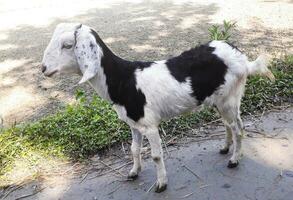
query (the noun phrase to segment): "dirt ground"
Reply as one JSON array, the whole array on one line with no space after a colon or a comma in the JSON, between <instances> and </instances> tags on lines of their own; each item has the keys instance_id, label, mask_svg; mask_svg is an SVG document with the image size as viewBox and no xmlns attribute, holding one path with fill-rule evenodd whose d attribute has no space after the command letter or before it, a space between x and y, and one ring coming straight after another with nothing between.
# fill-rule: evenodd
<instances>
[{"instance_id":1,"label":"dirt ground","mask_svg":"<svg viewBox=\"0 0 293 200\"><path fill-rule=\"evenodd\" d=\"M172 138L164 145L165 160L169 181L168 187L165 192L158 194L153 191L151 187L156 180L155 167L149 154L149 148L145 144L143 155L143 168L138 179L134 181L126 181L126 176L132 165L129 152L129 146L125 144L125 150L121 147L110 151L102 156L97 155L92 158L90 164L80 173L80 166L76 165L61 173L57 176L45 177L39 180L20 187L15 186L0 192L0 199L2 194L2 198L12 200L23 198L33 200L37 199L48 200L103 200L107 199L126 200L166 199L173 200L184 199L189 200L196 199L200 200L215 199L228 200L232 199L245 200L291 200L293 193L293 108L282 111L273 111L262 116L247 119L244 121L246 132L243 141L243 157L237 169L227 169L227 163L231 154L223 155L218 153L220 147L223 143L224 128L221 123L211 124L200 130L192 130L199 133L193 137L184 137L180 139Z\"/></svg>"},{"instance_id":2,"label":"dirt ground","mask_svg":"<svg viewBox=\"0 0 293 200\"><path fill-rule=\"evenodd\" d=\"M20 1L14 0L0 0L0 114L6 126L16 123L35 120L43 116L54 112L65 104L74 101L73 95L78 81L78 77L56 77L52 79L46 78L41 75L39 65L41 61L43 52L57 23L71 21L80 22L91 26L96 29L101 37L112 50L120 56L132 60L156 60L165 59L171 56L176 55L198 44L209 40L208 28L212 25L222 23L223 19L237 21L238 26L231 39L251 57L255 58L260 51L265 51L275 56L293 52L293 0L271 1L246 0L236 1L230 0L226 1L212 0L169 0L165 1L121 0L101 0L97 1L87 0L80 1L76 0L45 0L41 1L35 0ZM83 86L90 95L93 91L87 85Z\"/></svg>"}]
</instances>

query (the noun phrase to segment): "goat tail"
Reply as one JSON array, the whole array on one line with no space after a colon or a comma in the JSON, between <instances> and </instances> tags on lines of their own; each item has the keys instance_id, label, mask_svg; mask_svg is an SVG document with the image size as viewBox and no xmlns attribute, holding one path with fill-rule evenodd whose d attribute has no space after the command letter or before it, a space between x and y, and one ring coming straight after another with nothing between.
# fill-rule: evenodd
<instances>
[{"instance_id":1,"label":"goat tail","mask_svg":"<svg viewBox=\"0 0 293 200\"><path fill-rule=\"evenodd\" d=\"M274 82L275 81L275 77L271 71L269 70L267 66L268 66L269 60L267 56L265 55L261 55L254 61L250 62L249 61L247 65L248 69L248 74L251 75L259 74L259 75L268 77L270 80Z\"/></svg>"}]
</instances>

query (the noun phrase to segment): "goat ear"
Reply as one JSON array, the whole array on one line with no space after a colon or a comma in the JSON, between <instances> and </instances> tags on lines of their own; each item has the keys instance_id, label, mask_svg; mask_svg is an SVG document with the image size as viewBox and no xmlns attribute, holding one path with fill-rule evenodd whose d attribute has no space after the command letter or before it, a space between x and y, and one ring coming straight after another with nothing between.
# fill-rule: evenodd
<instances>
[{"instance_id":1,"label":"goat ear","mask_svg":"<svg viewBox=\"0 0 293 200\"><path fill-rule=\"evenodd\" d=\"M80 79L79 84L81 84L89 80L94 77L97 73L98 72L98 68L101 67L101 63L102 51L101 47L97 44L93 35L86 30L82 30L82 28L79 28L79 29L75 31L75 36L76 42L74 51L81 71L83 75L81 81Z\"/></svg>"},{"instance_id":2,"label":"goat ear","mask_svg":"<svg viewBox=\"0 0 293 200\"><path fill-rule=\"evenodd\" d=\"M94 70L88 69L84 72L84 73L81 80L80 80L78 84L80 84L84 83L94 77L97 73L94 72Z\"/></svg>"}]
</instances>

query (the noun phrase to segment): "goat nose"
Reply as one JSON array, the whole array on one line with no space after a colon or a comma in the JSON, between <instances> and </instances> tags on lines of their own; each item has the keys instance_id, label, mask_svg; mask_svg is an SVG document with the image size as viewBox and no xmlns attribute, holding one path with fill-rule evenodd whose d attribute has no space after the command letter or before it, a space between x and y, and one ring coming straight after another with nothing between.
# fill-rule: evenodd
<instances>
[{"instance_id":1,"label":"goat nose","mask_svg":"<svg viewBox=\"0 0 293 200\"><path fill-rule=\"evenodd\" d=\"M42 63L41 70L43 74L45 72L47 67L45 66L47 65L43 64Z\"/></svg>"}]
</instances>

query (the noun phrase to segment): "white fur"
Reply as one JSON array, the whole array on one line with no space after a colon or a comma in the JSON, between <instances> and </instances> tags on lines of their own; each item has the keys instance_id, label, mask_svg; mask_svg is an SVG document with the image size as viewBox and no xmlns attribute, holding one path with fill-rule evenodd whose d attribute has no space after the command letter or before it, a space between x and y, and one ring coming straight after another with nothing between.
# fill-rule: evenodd
<instances>
[{"instance_id":1,"label":"white fur","mask_svg":"<svg viewBox=\"0 0 293 200\"><path fill-rule=\"evenodd\" d=\"M137 70L135 74L137 79L137 83L136 87L142 91L146 97L145 113L145 117L140 120L139 123L143 123L144 125L148 125L159 124L162 119L167 119L180 114L186 112L190 111L197 103L195 99L191 96L192 94L191 82L188 77L185 82L181 83L176 80L170 73L164 61L157 61L149 67L142 70Z\"/></svg>"},{"instance_id":2,"label":"white fur","mask_svg":"<svg viewBox=\"0 0 293 200\"><path fill-rule=\"evenodd\" d=\"M78 23L72 24L62 23L57 26L49 43L44 53L42 64L46 66L47 70L43 73L46 75L50 75L53 73L79 73L80 71L76 56L74 53L74 49L73 48L69 49L62 48L62 45L66 43L67 44L74 45L75 41L74 40L74 32L79 25Z\"/></svg>"},{"instance_id":3,"label":"white fur","mask_svg":"<svg viewBox=\"0 0 293 200\"><path fill-rule=\"evenodd\" d=\"M104 73L103 68L99 67L97 71L96 77L89 80L89 84L93 87L100 97L111 102L111 100L109 96L108 89L106 83L106 77Z\"/></svg>"},{"instance_id":4,"label":"white fur","mask_svg":"<svg viewBox=\"0 0 293 200\"><path fill-rule=\"evenodd\" d=\"M210 44L210 46L215 48L215 51L212 53L218 56L228 67L228 70L232 73L236 75L240 75L242 76L247 74L247 57L236 49L234 49L229 45L226 43L222 41L212 41Z\"/></svg>"}]
</instances>

